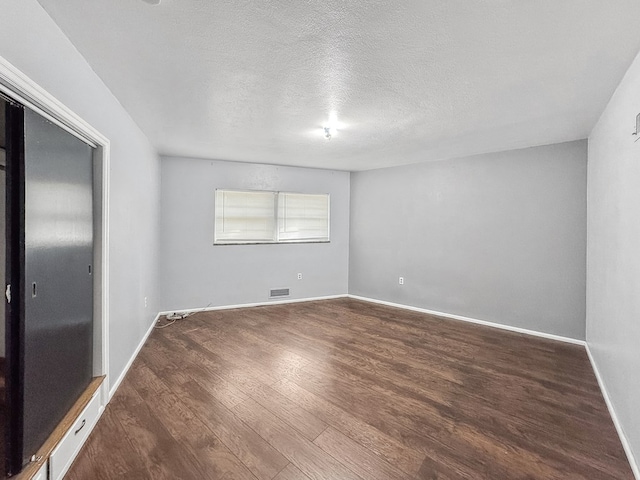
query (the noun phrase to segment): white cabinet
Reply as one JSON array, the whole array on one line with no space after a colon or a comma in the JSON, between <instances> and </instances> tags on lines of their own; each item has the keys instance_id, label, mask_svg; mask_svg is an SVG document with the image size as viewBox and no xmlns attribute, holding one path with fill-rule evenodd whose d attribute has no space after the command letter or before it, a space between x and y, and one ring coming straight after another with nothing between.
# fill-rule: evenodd
<instances>
[{"instance_id":1,"label":"white cabinet","mask_svg":"<svg viewBox=\"0 0 640 480\"><path fill-rule=\"evenodd\" d=\"M49 462L49 480L58 480L62 479L99 418L101 405L100 398L100 388L94 394L90 401L74 423L61 440L50 455Z\"/></svg>"},{"instance_id":2,"label":"white cabinet","mask_svg":"<svg viewBox=\"0 0 640 480\"><path fill-rule=\"evenodd\" d=\"M48 462L45 462L37 472L32 478L32 480L47 480L49 479L48 474Z\"/></svg>"}]
</instances>

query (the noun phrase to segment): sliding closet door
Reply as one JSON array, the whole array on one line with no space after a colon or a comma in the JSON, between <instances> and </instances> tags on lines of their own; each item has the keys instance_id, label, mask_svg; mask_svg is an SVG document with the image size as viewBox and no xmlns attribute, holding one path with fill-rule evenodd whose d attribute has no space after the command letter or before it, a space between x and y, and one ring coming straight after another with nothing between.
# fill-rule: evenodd
<instances>
[{"instance_id":1,"label":"sliding closet door","mask_svg":"<svg viewBox=\"0 0 640 480\"><path fill-rule=\"evenodd\" d=\"M93 231L92 156L91 147L32 111L25 110L25 291L24 448L25 457L36 452L89 383L92 377L93 313L93 283L91 273L93 258Z\"/></svg>"},{"instance_id":2,"label":"sliding closet door","mask_svg":"<svg viewBox=\"0 0 640 480\"><path fill-rule=\"evenodd\" d=\"M93 301L92 263L93 257L92 148L77 138L32 111L24 109L24 164L25 186L24 221L24 391L23 460L36 452L89 383L92 377Z\"/></svg>"}]
</instances>

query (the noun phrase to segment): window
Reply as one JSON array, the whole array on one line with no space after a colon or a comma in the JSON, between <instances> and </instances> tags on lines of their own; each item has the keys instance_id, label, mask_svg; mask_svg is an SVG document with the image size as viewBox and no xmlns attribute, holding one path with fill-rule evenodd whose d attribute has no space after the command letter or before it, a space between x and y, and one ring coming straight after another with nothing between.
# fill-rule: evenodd
<instances>
[{"instance_id":1,"label":"window","mask_svg":"<svg viewBox=\"0 0 640 480\"><path fill-rule=\"evenodd\" d=\"M329 242L329 216L330 203L328 194L306 194L264 191L238 191L217 189L215 196L215 223L214 244L284 243Z\"/></svg>"},{"instance_id":2,"label":"window","mask_svg":"<svg viewBox=\"0 0 640 480\"><path fill-rule=\"evenodd\" d=\"M245 191L216 190L216 202L215 211L216 215L215 226L215 243L259 243L275 241L275 225L276 221L274 213L275 205L275 192Z\"/></svg>"},{"instance_id":3,"label":"window","mask_svg":"<svg viewBox=\"0 0 640 480\"><path fill-rule=\"evenodd\" d=\"M279 192L278 197L278 242L329 241L329 196L321 194L307 194L285 193Z\"/></svg>"}]
</instances>

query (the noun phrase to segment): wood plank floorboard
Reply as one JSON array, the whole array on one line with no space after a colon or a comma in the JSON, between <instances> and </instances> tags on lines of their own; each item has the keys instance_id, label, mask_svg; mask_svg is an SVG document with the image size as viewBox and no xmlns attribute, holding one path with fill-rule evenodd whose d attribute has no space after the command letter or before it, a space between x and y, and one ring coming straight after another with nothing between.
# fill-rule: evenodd
<instances>
[{"instance_id":1,"label":"wood plank floorboard","mask_svg":"<svg viewBox=\"0 0 640 480\"><path fill-rule=\"evenodd\" d=\"M632 473L583 347L351 299L337 299L311 302L199 313L152 333L67 475L69 479L160 478L274 480L354 479L389 480L531 479L633 480Z\"/></svg>"},{"instance_id":2,"label":"wood plank floorboard","mask_svg":"<svg viewBox=\"0 0 640 480\"><path fill-rule=\"evenodd\" d=\"M291 463L313 480L328 480L332 479L361 480L361 477L350 471L332 457L323 452L319 447L308 440L252 399L248 400L234 407L234 412L253 429L286 456Z\"/></svg>"},{"instance_id":3,"label":"wood plank floorboard","mask_svg":"<svg viewBox=\"0 0 640 480\"><path fill-rule=\"evenodd\" d=\"M305 475L298 469L292 464L288 464L275 478L274 480L309 480L309 478Z\"/></svg>"}]
</instances>

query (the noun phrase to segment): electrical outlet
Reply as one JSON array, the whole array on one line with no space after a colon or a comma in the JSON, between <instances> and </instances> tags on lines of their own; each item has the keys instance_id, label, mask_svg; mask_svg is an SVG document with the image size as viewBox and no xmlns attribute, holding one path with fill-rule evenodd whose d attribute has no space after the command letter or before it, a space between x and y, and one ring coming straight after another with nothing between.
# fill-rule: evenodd
<instances>
[{"instance_id":1,"label":"electrical outlet","mask_svg":"<svg viewBox=\"0 0 640 480\"><path fill-rule=\"evenodd\" d=\"M399 277L399 285L404 285L404 277Z\"/></svg>"},{"instance_id":2,"label":"electrical outlet","mask_svg":"<svg viewBox=\"0 0 640 480\"><path fill-rule=\"evenodd\" d=\"M144 303L145 309L148 305L148 299L145 295L144 299Z\"/></svg>"},{"instance_id":3,"label":"electrical outlet","mask_svg":"<svg viewBox=\"0 0 640 480\"><path fill-rule=\"evenodd\" d=\"M298 273L297 275L297 279L300 280L302 280L303 276L303 274L302 273Z\"/></svg>"}]
</instances>

